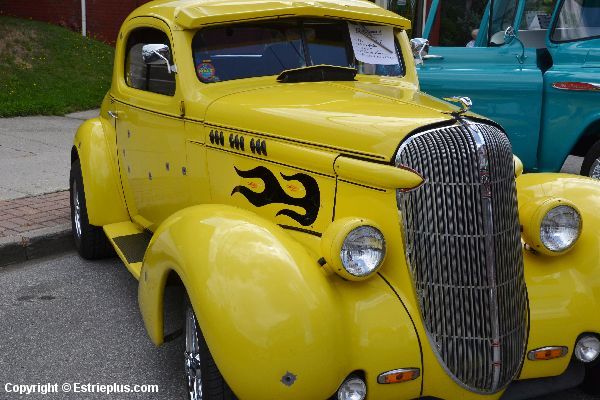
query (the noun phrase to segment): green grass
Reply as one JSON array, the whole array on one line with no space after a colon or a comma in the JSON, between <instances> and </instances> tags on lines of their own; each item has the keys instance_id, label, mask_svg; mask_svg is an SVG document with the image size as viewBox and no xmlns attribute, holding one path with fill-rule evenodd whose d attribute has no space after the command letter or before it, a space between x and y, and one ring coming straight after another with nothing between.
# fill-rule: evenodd
<instances>
[{"instance_id":1,"label":"green grass","mask_svg":"<svg viewBox=\"0 0 600 400\"><path fill-rule=\"evenodd\" d=\"M92 39L86 38L75 32L50 24L29 20L0 16L0 117L35 115L61 115L71 112L95 108L99 106L110 85L114 53L114 49L108 45Z\"/></svg>"}]
</instances>

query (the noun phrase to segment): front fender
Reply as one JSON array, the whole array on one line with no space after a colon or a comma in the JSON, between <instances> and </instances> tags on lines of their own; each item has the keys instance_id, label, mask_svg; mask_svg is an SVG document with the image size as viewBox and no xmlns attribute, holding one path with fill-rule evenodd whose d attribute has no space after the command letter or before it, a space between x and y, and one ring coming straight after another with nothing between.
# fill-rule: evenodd
<instances>
[{"instance_id":1,"label":"front fender","mask_svg":"<svg viewBox=\"0 0 600 400\"><path fill-rule=\"evenodd\" d=\"M572 175L546 173L522 175L516 180L520 213L528 204L550 197L556 197L568 200L575 204L581 213L583 224L581 235L578 241L571 250L564 254L555 256L549 256L529 251L524 251L525 278L528 289L531 323L528 350L546 346L559 345L568 346L569 352L566 357L545 361L530 361L526 359L520 378L522 379L561 374L567 368L576 339L583 332L600 332L600 251L600 215L597 210L600 204L600 183L593 179ZM521 224L528 224L521 214Z\"/></svg>"},{"instance_id":2,"label":"front fender","mask_svg":"<svg viewBox=\"0 0 600 400\"><path fill-rule=\"evenodd\" d=\"M73 147L76 151L81 165L88 218L91 225L100 226L130 220L123 198L117 167L117 161L115 148L116 142L114 129L102 116L85 121L78 129L74 138Z\"/></svg>"},{"instance_id":3,"label":"front fender","mask_svg":"<svg viewBox=\"0 0 600 400\"><path fill-rule=\"evenodd\" d=\"M157 230L146 253L142 270L139 289L139 301L142 314L152 340L156 343L162 342L162 292L167 274L172 270L180 276L214 359L233 390L242 398L319 398L324 393L333 394L344 375L336 366L344 363L343 344L340 316L334 304L334 296L315 258L308 255L306 250L279 228L247 211L227 206L207 205L187 208L168 218ZM282 377L289 372L297 377L292 386L281 384Z\"/></svg>"},{"instance_id":4,"label":"front fender","mask_svg":"<svg viewBox=\"0 0 600 400\"><path fill-rule=\"evenodd\" d=\"M330 397L349 373L360 370L364 373L371 395L379 399L415 398L420 394L421 378L399 385L381 385L376 382L378 373L404 367L421 368L420 347L413 323L393 290L378 276L360 283L345 281L324 271L317 262L319 256L302 246L280 227L247 211L225 205L202 205L185 209L168 218L157 230L146 253L140 279L139 302L143 318L151 338L157 345L163 341L163 298L165 282L171 271L177 273L184 285L216 364L238 397L245 399L324 399ZM297 378L291 385L285 385L282 379L289 372Z\"/></svg>"}]
</instances>

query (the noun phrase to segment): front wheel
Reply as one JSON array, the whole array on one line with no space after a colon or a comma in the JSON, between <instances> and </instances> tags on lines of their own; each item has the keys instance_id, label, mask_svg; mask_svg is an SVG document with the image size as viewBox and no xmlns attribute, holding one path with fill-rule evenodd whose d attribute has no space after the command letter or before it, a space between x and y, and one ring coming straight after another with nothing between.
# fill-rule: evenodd
<instances>
[{"instance_id":1,"label":"front wheel","mask_svg":"<svg viewBox=\"0 0 600 400\"><path fill-rule=\"evenodd\" d=\"M202 334L192 307L188 302L185 312L185 341L184 368L189 400L238 400L235 396L225 381L214 361Z\"/></svg>"},{"instance_id":2,"label":"front wheel","mask_svg":"<svg viewBox=\"0 0 600 400\"><path fill-rule=\"evenodd\" d=\"M586 154L583 161L580 173L581 175L588 176L595 179L600 179L600 140L594 144Z\"/></svg>"}]
</instances>

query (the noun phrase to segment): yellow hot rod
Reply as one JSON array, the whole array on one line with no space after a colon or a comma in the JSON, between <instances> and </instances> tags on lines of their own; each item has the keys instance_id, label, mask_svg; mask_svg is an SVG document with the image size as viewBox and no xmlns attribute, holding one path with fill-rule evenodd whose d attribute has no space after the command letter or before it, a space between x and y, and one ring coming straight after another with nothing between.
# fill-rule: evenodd
<instances>
[{"instance_id":1,"label":"yellow hot rod","mask_svg":"<svg viewBox=\"0 0 600 400\"><path fill-rule=\"evenodd\" d=\"M455 399L523 398L584 383L589 390L597 390L600 319L600 214L600 185L591 179L559 174L525 174L500 125L469 112L469 99L459 98L460 108L420 92L406 20L363 0L183 0L150 2L136 10L125 20L117 39L112 85L102 104L100 116L82 123L74 138L70 179L73 229L77 250L86 259L100 258L115 251L139 283L139 306L150 339L158 346L174 333L165 329L165 287L175 287L184 299L185 374L190 399L408 399L421 397Z\"/></svg>"}]
</instances>

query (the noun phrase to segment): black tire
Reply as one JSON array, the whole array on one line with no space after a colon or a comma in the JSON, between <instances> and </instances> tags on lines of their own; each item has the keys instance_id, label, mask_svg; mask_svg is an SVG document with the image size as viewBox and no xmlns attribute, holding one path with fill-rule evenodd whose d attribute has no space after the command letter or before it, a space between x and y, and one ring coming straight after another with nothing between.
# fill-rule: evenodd
<instances>
[{"instance_id":1,"label":"black tire","mask_svg":"<svg viewBox=\"0 0 600 400\"><path fill-rule=\"evenodd\" d=\"M104 233L101 227L94 226L89 224L80 161L77 160L71 164L70 179L70 195L71 219L73 236L76 248L78 252L83 258L91 260L105 258L113 255L114 251Z\"/></svg>"},{"instance_id":2,"label":"black tire","mask_svg":"<svg viewBox=\"0 0 600 400\"><path fill-rule=\"evenodd\" d=\"M590 176L594 175L595 178L600 179L600 139L590 149L586 154L583 161L581 169L580 174L586 176ZM597 160L598 164L594 165ZM594 166L594 169L591 168Z\"/></svg>"},{"instance_id":3,"label":"black tire","mask_svg":"<svg viewBox=\"0 0 600 400\"><path fill-rule=\"evenodd\" d=\"M199 379L201 383L202 400L238 400L226 382L219 370L213 358L207 345L192 308L188 300L186 303L184 337L185 348L184 357L184 380L187 390L187 396L188 400L197 400L201 397L195 397L193 393L194 384L191 380L193 376L198 376L195 372L198 366L200 367ZM191 339L189 335L194 335L197 340L197 347L192 344ZM197 349L196 357L189 351L196 347ZM189 319L193 317L193 321ZM191 370L188 366L192 366Z\"/></svg>"},{"instance_id":4,"label":"black tire","mask_svg":"<svg viewBox=\"0 0 600 400\"><path fill-rule=\"evenodd\" d=\"M590 365L586 366L585 377L583 383L581 384L581 388L585 393L596 396L600 394L600 362L596 362L595 365Z\"/></svg>"}]
</instances>

